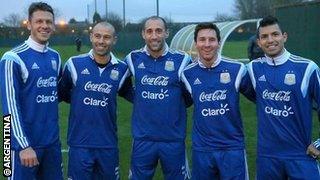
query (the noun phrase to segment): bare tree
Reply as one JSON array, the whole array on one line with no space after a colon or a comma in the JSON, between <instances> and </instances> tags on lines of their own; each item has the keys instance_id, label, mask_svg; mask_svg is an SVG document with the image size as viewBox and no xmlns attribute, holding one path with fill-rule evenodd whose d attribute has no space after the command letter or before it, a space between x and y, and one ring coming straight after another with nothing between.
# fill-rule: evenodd
<instances>
[{"instance_id":1,"label":"bare tree","mask_svg":"<svg viewBox=\"0 0 320 180\"><path fill-rule=\"evenodd\" d=\"M97 23L102 21L102 19L99 13L95 12L93 16L93 23Z\"/></svg>"},{"instance_id":2,"label":"bare tree","mask_svg":"<svg viewBox=\"0 0 320 180\"><path fill-rule=\"evenodd\" d=\"M53 8L55 19L57 19L61 17L62 15L61 11L57 8Z\"/></svg>"},{"instance_id":3,"label":"bare tree","mask_svg":"<svg viewBox=\"0 0 320 180\"><path fill-rule=\"evenodd\" d=\"M274 8L278 6L296 3L305 1L307 0L236 0L235 3L235 8L238 13L238 16L242 19L260 18L263 17L267 15L273 15L274 13Z\"/></svg>"},{"instance_id":4,"label":"bare tree","mask_svg":"<svg viewBox=\"0 0 320 180\"><path fill-rule=\"evenodd\" d=\"M227 14L221 13L217 13L215 17L215 21L219 22L230 21L238 20L238 18L234 16Z\"/></svg>"},{"instance_id":5,"label":"bare tree","mask_svg":"<svg viewBox=\"0 0 320 180\"><path fill-rule=\"evenodd\" d=\"M240 19L248 19L253 18L255 17L254 13L254 9L255 3L256 0L236 0L235 3L235 8L238 15L239 18L240 16Z\"/></svg>"},{"instance_id":6,"label":"bare tree","mask_svg":"<svg viewBox=\"0 0 320 180\"><path fill-rule=\"evenodd\" d=\"M3 18L3 21L6 26L13 27L20 27L21 23L23 19L22 18L19 14L15 13L11 13L13 14L10 14L7 16Z\"/></svg>"},{"instance_id":7,"label":"bare tree","mask_svg":"<svg viewBox=\"0 0 320 180\"><path fill-rule=\"evenodd\" d=\"M112 24L117 32L122 30L123 26L123 21L121 17L117 14L110 12L110 14L109 12L106 20L106 17L103 17L102 19L107 21L108 22Z\"/></svg>"}]
</instances>

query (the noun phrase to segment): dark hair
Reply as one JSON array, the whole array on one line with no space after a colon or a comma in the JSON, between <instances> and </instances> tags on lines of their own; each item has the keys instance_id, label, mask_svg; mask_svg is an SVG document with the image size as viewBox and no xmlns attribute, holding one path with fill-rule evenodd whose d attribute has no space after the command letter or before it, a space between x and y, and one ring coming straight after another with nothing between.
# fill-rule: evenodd
<instances>
[{"instance_id":1,"label":"dark hair","mask_svg":"<svg viewBox=\"0 0 320 180\"><path fill-rule=\"evenodd\" d=\"M54 17L54 13L52 7L46 3L42 2L36 2L32 3L29 7L28 12L28 16L29 20L31 19L32 15L35 11L42 10L40 11L45 11L50 12Z\"/></svg>"},{"instance_id":2,"label":"dark hair","mask_svg":"<svg viewBox=\"0 0 320 180\"><path fill-rule=\"evenodd\" d=\"M219 43L221 38L220 33L220 31L218 27L215 24L207 22L205 23L199 23L195 28L194 35L194 39L195 43L197 41L198 33L200 30L205 29L211 29L215 31L217 36L218 41Z\"/></svg>"},{"instance_id":3,"label":"dark hair","mask_svg":"<svg viewBox=\"0 0 320 180\"><path fill-rule=\"evenodd\" d=\"M276 17L269 15L265 17L259 22L259 24L257 32L257 36L259 39L259 31L261 27L264 27L277 24L279 27L281 31L282 32L278 19Z\"/></svg>"},{"instance_id":4,"label":"dark hair","mask_svg":"<svg viewBox=\"0 0 320 180\"><path fill-rule=\"evenodd\" d=\"M167 24L164 18L163 18L159 16L151 16L147 18L143 21L143 30L145 30L146 22L149 20L159 20L163 21L164 27L166 31L167 29Z\"/></svg>"}]
</instances>

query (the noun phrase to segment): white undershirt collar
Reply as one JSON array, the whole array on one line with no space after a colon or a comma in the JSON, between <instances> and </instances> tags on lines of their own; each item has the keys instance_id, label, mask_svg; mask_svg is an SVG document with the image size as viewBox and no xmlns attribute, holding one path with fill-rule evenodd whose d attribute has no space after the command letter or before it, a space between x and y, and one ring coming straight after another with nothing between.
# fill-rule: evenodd
<instances>
[{"instance_id":1,"label":"white undershirt collar","mask_svg":"<svg viewBox=\"0 0 320 180\"><path fill-rule=\"evenodd\" d=\"M41 52L41 53L46 52L48 51L48 47L49 43L48 42L45 44L41 44L32 39L30 35L29 37L25 42L29 47L36 51Z\"/></svg>"},{"instance_id":2,"label":"white undershirt collar","mask_svg":"<svg viewBox=\"0 0 320 180\"><path fill-rule=\"evenodd\" d=\"M164 51L160 57L163 56L164 56L168 53L169 49L169 47L166 42L164 46ZM143 49L143 53L144 52L149 56L151 56L149 52L148 53L148 48L146 44Z\"/></svg>"},{"instance_id":3,"label":"white undershirt collar","mask_svg":"<svg viewBox=\"0 0 320 180\"><path fill-rule=\"evenodd\" d=\"M221 54L218 54L217 58L211 66L210 68L213 68L219 65L221 61ZM206 67L204 63L203 64L198 56L197 61L198 63L201 68L209 68L207 67Z\"/></svg>"},{"instance_id":4,"label":"white undershirt collar","mask_svg":"<svg viewBox=\"0 0 320 180\"><path fill-rule=\"evenodd\" d=\"M284 52L280 55L276 57L272 58L266 55L264 56L266 56L266 60L269 65L273 66L277 66L285 63L289 58L291 54L285 49L284 48Z\"/></svg>"}]
</instances>

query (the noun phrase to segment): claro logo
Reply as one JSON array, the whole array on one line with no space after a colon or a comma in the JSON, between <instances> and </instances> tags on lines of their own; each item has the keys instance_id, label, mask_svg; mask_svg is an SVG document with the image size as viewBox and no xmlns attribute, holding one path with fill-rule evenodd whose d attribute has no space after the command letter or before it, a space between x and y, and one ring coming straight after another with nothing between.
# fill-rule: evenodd
<instances>
[{"instance_id":1,"label":"claro logo","mask_svg":"<svg viewBox=\"0 0 320 180\"><path fill-rule=\"evenodd\" d=\"M108 104L107 100L109 99L107 98L105 98L101 100L100 99L96 99L87 97L83 99L83 102L85 105L96 106L106 107Z\"/></svg>"},{"instance_id":2,"label":"claro logo","mask_svg":"<svg viewBox=\"0 0 320 180\"><path fill-rule=\"evenodd\" d=\"M292 107L290 107L284 106L283 109L278 109L268 106L265 107L265 112L266 114L270 114L274 116L278 116L287 117L290 115L294 114L294 112L292 112Z\"/></svg>"},{"instance_id":3,"label":"claro logo","mask_svg":"<svg viewBox=\"0 0 320 180\"><path fill-rule=\"evenodd\" d=\"M202 109L201 114L205 117L209 116L213 116L224 115L227 111L231 110L228 108L228 104L224 104L226 105L221 104L220 107L220 108L213 109L211 108Z\"/></svg>"},{"instance_id":4,"label":"claro logo","mask_svg":"<svg viewBox=\"0 0 320 180\"><path fill-rule=\"evenodd\" d=\"M36 102L39 103L47 103L54 102L58 99L57 94L57 92L56 91L52 91L51 95L38 95L36 98Z\"/></svg>"}]
</instances>

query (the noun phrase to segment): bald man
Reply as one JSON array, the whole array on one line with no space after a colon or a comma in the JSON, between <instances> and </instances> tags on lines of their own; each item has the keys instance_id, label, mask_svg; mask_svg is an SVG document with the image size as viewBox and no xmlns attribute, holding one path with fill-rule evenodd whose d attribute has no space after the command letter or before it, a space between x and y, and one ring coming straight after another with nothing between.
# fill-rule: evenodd
<instances>
[{"instance_id":1,"label":"bald man","mask_svg":"<svg viewBox=\"0 0 320 180\"><path fill-rule=\"evenodd\" d=\"M71 104L70 105L70 111L68 131L69 158L68 171L68 178L75 179L91 179L98 176L98 179L119 179L119 165L116 118L116 101L117 93L122 96L127 93L131 83L128 77L128 72L127 65L116 58L111 51L117 40L114 27L110 24L102 21L94 26L90 35L90 40L92 44L92 49L89 53L71 57L66 63L64 69L62 78L59 84L59 99Z\"/></svg>"}]
</instances>

